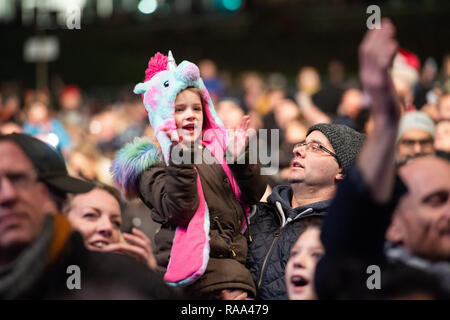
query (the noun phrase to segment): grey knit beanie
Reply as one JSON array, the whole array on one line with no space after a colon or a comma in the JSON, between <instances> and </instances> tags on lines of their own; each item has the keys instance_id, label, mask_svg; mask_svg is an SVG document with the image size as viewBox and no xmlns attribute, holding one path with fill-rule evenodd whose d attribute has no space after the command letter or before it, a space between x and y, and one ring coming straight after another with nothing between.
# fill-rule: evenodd
<instances>
[{"instance_id":1,"label":"grey knit beanie","mask_svg":"<svg viewBox=\"0 0 450 320\"><path fill-rule=\"evenodd\" d=\"M317 130L321 132L326 136L336 153L338 162L344 171L345 172L347 171L355 160L360 151L364 141L365 135L356 131L348 126L339 124L326 124L322 123L311 126L308 130L307 137L312 131Z\"/></svg>"},{"instance_id":2,"label":"grey knit beanie","mask_svg":"<svg viewBox=\"0 0 450 320\"><path fill-rule=\"evenodd\" d=\"M406 131L413 129L418 129L427 132L434 138L436 129L435 130L435 125L433 121L426 113L419 111L411 111L413 112L408 112L403 115L400 120L397 138L397 142Z\"/></svg>"}]
</instances>

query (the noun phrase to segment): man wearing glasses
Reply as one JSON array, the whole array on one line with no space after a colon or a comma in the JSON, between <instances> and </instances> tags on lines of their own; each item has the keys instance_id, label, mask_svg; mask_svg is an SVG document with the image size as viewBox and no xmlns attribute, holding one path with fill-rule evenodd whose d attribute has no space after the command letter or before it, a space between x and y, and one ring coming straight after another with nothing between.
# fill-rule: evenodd
<instances>
[{"instance_id":1,"label":"man wearing glasses","mask_svg":"<svg viewBox=\"0 0 450 320\"><path fill-rule=\"evenodd\" d=\"M400 166L406 163L410 160L419 156L432 155L435 153L434 148L435 124L426 113L419 111L405 113L400 120L399 129L397 140L396 160L398 165Z\"/></svg>"},{"instance_id":2,"label":"man wearing glasses","mask_svg":"<svg viewBox=\"0 0 450 320\"><path fill-rule=\"evenodd\" d=\"M317 124L309 128L305 141L296 144L293 149L293 158L288 179L290 186L276 186L266 203L259 203L249 222L249 232L253 240L249 247L248 264L256 284L258 292L258 299L288 299L285 284L285 268L289 255L290 249L304 229L302 222L305 218L314 217L324 217L337 189L337 183L344 178L346 171L356 158L364 140L364 135L344 125L330 124Z\"/></svg>"}]
</instances>

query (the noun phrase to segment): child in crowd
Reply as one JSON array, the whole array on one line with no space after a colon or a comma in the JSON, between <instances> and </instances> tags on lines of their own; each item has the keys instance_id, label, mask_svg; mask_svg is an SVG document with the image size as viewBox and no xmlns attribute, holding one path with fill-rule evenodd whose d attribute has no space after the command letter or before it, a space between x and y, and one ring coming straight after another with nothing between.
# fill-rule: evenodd
<instances>
[{"instance_id":1,"label":"child in crowd","mask_svg":"<svg viewBox=\"0 0 450 320\"><path fill-rule=\"evenodd\" d=\"M235 133L228 136L223 125L216 112L195 64L185 61L177 66L170 52L168 57L158 53L149 61L145 82L137 85L134 91L143 95L144 104L148 113L150 122L161 149L157 148L156 144L140 139L124 147L115 159L112 169L115 180L128 196L139 196L151 211L153 220L161 224L161 229L155 236L156 258L159 265L167 269L164 277L167 283L176 286L186 286L189 293L203 299L244 299L256 296L255 286L249 270L245 266L247 254L247 240L244 234L249 207L260 200L266 188L266 182L257 163L249 164L248 135L249 116L244 117L239 127L242 136ZM236 144L228 144L231 138Z\"/></svg>"},{"instance_id":2,"label":"child in crowd","mask_svg":"<svg viewBox=\"0 0 450 320\"><path fill-rule=\"evenodd\" d=\"M305 222L306 226L305 231L301 234L291 250L290 257L286 266L286 284L288 295L290 300L315 300L317 297L314 288L314 276L316 264L324 254L324 250L320 238L320 234L322 222L322 218L307 218Z\"/></svg>"}]
</instances>

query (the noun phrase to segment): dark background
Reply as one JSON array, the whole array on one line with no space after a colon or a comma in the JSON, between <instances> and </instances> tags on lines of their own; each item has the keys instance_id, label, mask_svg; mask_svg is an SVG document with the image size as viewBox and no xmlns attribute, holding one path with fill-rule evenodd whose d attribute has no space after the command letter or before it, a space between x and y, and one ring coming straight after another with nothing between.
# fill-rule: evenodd
<instances>
[{"instance_id":1,"label":"dark background","mask_svg":"<svg viewBox=\"0 0 450 320\"><path fill-rule=\"evenodd\" d=\"M299 68L303 65L312 65L325 75L328 62L335 57L345 63L347 74L357 74L357 47L366 29L366 21L369 16L366 12L367 5L374 4L380 5L382 17L390 17L396 25L401 46L414 52L420 57L422 63L429 56L435 57L440 68L443 56L450 51L450 1L446 0L338 1L246 0L238 11L232 12L206 7L203 1L193 0L188 13L180 14L158 11L150 15L144 15L139 12L115 12L109 19L91 18L86 22L83 11L80 30L70 30L59 27L44 29L33 26L23 27L20 15L11 22L0 24L1 57L0 62L0 81L19 81L24 87L35 87L35 64L23 62L23 42L31 36L38 34L56 35L60 42L60 57L49 65L50 78L57 74L67 83L76 83L87 91L126 85L130 87L141 80L149 58L157 51L167 54L168 49L173 50L176 61L187 60L196 62L205 57L215 61L221 70L227 70L234 76L246 70L255 70L263 73L281 72L293 83Z\"/></svg>"}]
</instances>

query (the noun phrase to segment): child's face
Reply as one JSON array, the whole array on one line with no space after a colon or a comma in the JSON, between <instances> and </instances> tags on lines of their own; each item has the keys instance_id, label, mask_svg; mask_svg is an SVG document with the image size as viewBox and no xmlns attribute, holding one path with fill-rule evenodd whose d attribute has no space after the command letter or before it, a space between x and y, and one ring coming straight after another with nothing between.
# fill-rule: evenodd
<instances>
[{"instance_id":1,"label":"child's face","mask_svg":"<svg viewBox=\"0 0 450 320\"><path fill-rule=\"evenodd\" d=\"M320 230L315 227L311 227L304 231L300 236L291 250L290 257L286 266L286 272L285 272L287 291L290 300L309 300L316 299L316 295L314 289L314 274L316 265L318 261L324 254L324 250L320 240Z\"/></svg>"},{"instance_id":2,"label":"child's face","mask_svg":"<svg viewBox=\"0 0 450 320\"><path fill-rule=\"evenodd\" d=\"M203 110L201 98L197 93L187 90L182 90L177 96L175 102L175 109L174 116L179 136L182 137L182 141L186 143L191 143L197 140L201 136L203 120Z\"/></svg>"}]
</instances>

